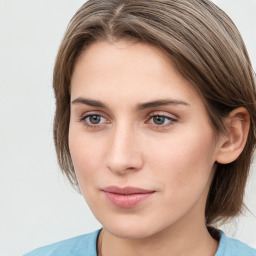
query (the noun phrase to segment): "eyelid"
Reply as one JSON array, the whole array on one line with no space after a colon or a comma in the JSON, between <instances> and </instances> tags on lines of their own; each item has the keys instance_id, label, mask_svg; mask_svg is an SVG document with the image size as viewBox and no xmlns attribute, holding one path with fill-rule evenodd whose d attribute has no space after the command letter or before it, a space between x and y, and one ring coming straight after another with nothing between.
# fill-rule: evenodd
<instances>
[{"instance_id":1,"label":"eyelid","mask_svg":"<svg viewBox=\"0 0 256 256\"><path fill-rule=\"evenodd\" d=\"M109 120L110 119L107 114L106 114L101 111L97 111L97 110L95 111L90 111L84 112L81 116L80 114L79 120L80 120L92 115L98 115L104 117L104 118Z\"/></svg>"},{"instance_id":2,"label":"eyelid","mask_svg":"<svg viewBox=\"0 0 256 256\"><path fill-rule=\"evenodd\" d=\"M156 112L152 112L148 114L147 118L155 117L156 116L160 116L172 119L173 120L177 120L179 119L177 115L171 114L166 112L158 111L154 111Z\"/></svg>"}]
</instances>

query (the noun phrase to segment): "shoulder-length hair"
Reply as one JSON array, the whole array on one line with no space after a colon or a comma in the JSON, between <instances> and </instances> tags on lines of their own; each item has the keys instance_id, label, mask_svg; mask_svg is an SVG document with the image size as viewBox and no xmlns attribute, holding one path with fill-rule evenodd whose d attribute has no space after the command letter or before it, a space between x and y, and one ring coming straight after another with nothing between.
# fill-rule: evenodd
<instances>
[{"instance_id":1,"label":"shoulder-length hair","mask_svg":"<svg viewBox=\"0 0 256 256\"><path fill-rule=\"evenodd\" d=\"M209 119L216 134L225 133L224 119L233 109L241 106L246 108L250 115L250 129L246 145L242 153L234 162L227 164L218 164L209 192L205 212L206 221L207 225L226 220L239 214L243 208L243 199L245 187L256 142L256 94L254 73L243 41L236 27L227 15L209 0L90 0L82 6L71 20L61 44L56 60L53 79L53 84L56 100L56 110L54 124L54 137L59 165L72 183L77 184L76 178L69 150L68 139L70 112L70 83L74 66L78 57L91 44L100 40L114 41L121 39L133 40L153 45L163 50L170 59L182 76L188 80L201 96L208 112Z\"/></svg>"}]
</instances>

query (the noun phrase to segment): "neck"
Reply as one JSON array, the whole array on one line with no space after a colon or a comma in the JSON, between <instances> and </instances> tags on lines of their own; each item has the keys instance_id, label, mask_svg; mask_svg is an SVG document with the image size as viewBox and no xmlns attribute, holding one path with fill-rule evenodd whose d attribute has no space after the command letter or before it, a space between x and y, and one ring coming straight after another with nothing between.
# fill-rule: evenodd
<instances>
[{"instance_id":1,"label":"neck","mask_svg":"<svg viewBox=\"0 0 256 256\"><path fill-rule=\"evenodd\" d=\"M204 226L202 229L195 230L191 228L187 228L186 230L182 232L174 229L171 231L167 229L160 232L151 236L144 238L136 239L124 238L118 237L105 230L101 233L99 241L99 251L101 252L100 256L131 256L129 255L138 256L156 256L154 255L163 256L174 256L197 255L214 256L217 250L218 246L218 242L212 238L204 224Z\"/></svg>"}]
</instances>

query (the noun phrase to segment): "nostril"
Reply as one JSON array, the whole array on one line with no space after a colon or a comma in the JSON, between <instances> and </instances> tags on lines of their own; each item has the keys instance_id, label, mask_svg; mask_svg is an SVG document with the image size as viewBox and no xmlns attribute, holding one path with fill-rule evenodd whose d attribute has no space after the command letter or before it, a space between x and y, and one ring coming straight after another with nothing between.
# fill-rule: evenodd
<instances>
[{"instance_id":1,"label":"nostril","mask_svg":"<svg viewBox=\"0 0 256 256\"><path fill-rule=\"evenodd\" d=\"M122 174L133 171L137 171L141 169L143 164L142 163L142 159L140 159L140 155L139 157L138 154L136 158L119 158L117 159L109 158L106 165L107 169L113 172L118 174Z\"/></svg>"}]
</instances>

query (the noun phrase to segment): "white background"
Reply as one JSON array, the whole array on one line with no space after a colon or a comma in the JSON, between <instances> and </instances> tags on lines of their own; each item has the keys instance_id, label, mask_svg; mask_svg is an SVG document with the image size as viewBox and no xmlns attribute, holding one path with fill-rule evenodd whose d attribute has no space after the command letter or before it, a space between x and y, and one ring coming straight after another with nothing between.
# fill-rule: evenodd
<instances>
[{"instance_id":1,"label":"white background","mask_svg":"<svg viewBox=\"0 0 256 256\"><path fill-rule=\"evenodd\" d=\"M0 256L18 256L36 247L84 233L92 231L100 227L89 210L81 195L75 192L63 177L57 165L52 136L52 128L54 108L54 99L51 87L52 79L52 69L59 44L69 21L77 9L82 5L84 1L77 0L0 0ZM246 43L255 69L256 65L256 28L256 0L215 0L234 20L241 32ZM245 217L237 219L237 225L234 224L224 227L230 236L234 236L251 245L256 247L256 217L247 212ZM246 194L246 203L251 210L256 216L256 168L254 164Z\"/></svg>"}]
</instances>

